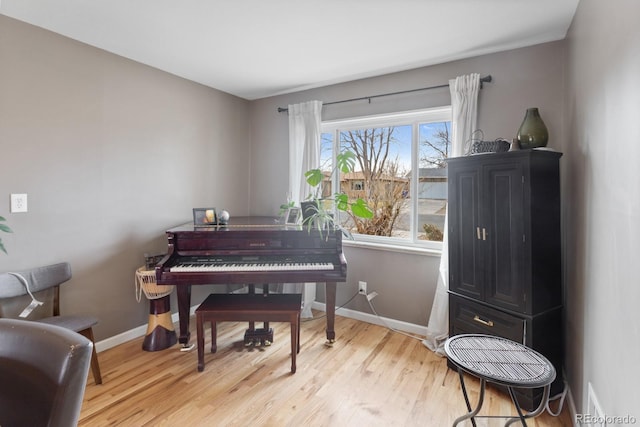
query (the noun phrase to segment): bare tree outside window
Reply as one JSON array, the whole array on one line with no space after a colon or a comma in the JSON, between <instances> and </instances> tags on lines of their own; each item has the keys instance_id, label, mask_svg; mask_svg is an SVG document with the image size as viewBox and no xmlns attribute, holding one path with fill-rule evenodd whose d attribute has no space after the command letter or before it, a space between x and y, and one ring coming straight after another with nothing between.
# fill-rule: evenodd
<instances>
[{"instance_id":1,"label":"bare tree outside window","mask_svg":"<svg viewBox=\"0 0 640 427\"><path fill-rule=\"evenodd\" d=\"M446 160L449 156L451 143L450 132L450 122L443 122L434 124L433 123L435 131L431 134L426 135L420 142L421 147L420 166L425 167L446 168Z\"/></svg>"},{"instance_id":2,"label":"bare tree outside window","mask_svg":"<svg viewBox=\"0 0 640 427\"><path fill-rule=\"evenodd\" d=\"M354 232L362 234L391 237L406 204L405 197L409 188L409 180L405 177L407 172L400 163L400 155L403 146L411 143L397 138L398 130L394 127L349 130L340 133L340 144L341 150L347 150L355 153L357 165L354 172L341 176L341 182L340 189L349 196L350 201L359 198L363 198L374 213L373 218L369 219L358 218L350 214L349 218L343 219L343 226L348 227ZM351 186L354 181L361 185Z\"/></svg>"}]
</instances>

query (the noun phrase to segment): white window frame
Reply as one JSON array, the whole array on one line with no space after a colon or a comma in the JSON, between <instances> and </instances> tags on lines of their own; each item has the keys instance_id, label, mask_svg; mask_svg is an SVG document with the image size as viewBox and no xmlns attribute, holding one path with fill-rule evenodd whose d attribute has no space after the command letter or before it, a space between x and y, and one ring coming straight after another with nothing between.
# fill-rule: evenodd
<instances>
[{"instance_id":1,"label":"white window frame","mask_svg":"<svg viewBox=\"0 0 640 427\"><path fill-rule=\"evenodd\" d=\"M442 242L417 239L418 218L417 211L418 206L419 164L419 124L434 122L452 121L452 110L450 105L425 109L334 120L323 121L321 125L321 133L332 133L333 137L332 163L335 164L339 146L339 131L346 130L412 125L411 170L411 184L410 188L411 204L411 239L354 234L355 242L361 242L368 246L370 244L377 244L382 247L387 246L391 248L411 247L438 251L442 251ZM338 171L334 171L332 179L332 193L340 192L339 184Z\"/></svg>"}]
</instances>

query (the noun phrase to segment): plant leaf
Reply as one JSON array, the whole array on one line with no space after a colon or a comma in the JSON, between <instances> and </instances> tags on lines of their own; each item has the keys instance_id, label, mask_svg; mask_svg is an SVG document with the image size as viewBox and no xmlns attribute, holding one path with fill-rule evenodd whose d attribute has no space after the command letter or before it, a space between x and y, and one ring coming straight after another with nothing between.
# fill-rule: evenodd
<instances>
[{"instance_id":1,"label":"plant leaf","mask_svg":"<svg viewBox=\"0 0 640 427\"><path fill-rule=\"evenodd\" d=\"M336 207L338 210L345 211L347 210L349 206L348 201L348 197L345 193L335 194L335 201Z\"/></svg>"},{"instance_id":2,"label":"plant leaf","mask_svg":"<svg viewBox=\"0 0 640 427\"><path fill-rule=\"evenodd\" d=\"M322 182L323 178L323 174L321 170L319 169L312 169L305 172L306 183L307 182L310 186L315 187L317 186Z\"/></svg>"},{"instance_id":3,"label":"plant leaf","mask_svg":"<svg viewBox=\"0 0 640 427\"><path fill-rule=\"evenodd\" d=\"M354 215L358 217L368 219L373 218L373 212L363 199L359 198L356 202L351 205L351 209Z\"/></svg>"},{"instance_id":4,"label":"plant leaf","mask_svg":"<svg viewBox=\"0 0 640 427\"><path fill-rule=\"evenodd\" d=\"M9 227L5 224L0 224L0 231L8 233L12 233L12 231L10 227ZM1 239L0 240L0 250L2 250L6 255L7 253L7 252ZM0 221L6 221L6 219L4 217L0 216Z\"/></svg>"},{"instance_id":5,"label":"plant leaf","mask_svg":"<svg viewBox=\"0 0 640 427\"><path fill-rule=\"evenodd\" d=\"M337 168L343 173L348 173L354 170L356 161L356 157L354 153L350 151L347 151L340 153L336 156L336 160Z\"/></svg>"}]
</instances>

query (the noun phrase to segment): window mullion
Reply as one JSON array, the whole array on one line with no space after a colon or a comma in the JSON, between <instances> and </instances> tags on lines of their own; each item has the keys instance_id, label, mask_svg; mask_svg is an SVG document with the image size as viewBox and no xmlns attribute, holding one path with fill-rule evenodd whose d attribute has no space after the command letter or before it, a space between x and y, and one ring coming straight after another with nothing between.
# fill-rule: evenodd
<instances>
[{"instance_id":1,"label":"window mullion","mask_svg":"<svg viewBox=\"0 0 640 427\"><path fill-rule=\"evenodd\" d=\"M419 213L418 204L419 204L418 195L419 165L419 124L415 122L412 125L411 159L411 184L410 189L411 205L410 207L411 211L410 234L412 243L416 243L417 241Z\"/></svg>"},{"instance_id":2,"label":"window mullion","mask_svg":"<svg viewBox=\"0 0 640 427\"><path fill-rule=\"evenodd\" d=\"M334 146L333 147L332 170L332 174L331 178L332 182L332 194L336 194L340 192L340 172L336 166L337 162L337 155L340 151L340 129L335 128L334 132L333 141ZM334 208L334 215L339 214L335 210L335 205Z\"/></svg>"}]
</instances>

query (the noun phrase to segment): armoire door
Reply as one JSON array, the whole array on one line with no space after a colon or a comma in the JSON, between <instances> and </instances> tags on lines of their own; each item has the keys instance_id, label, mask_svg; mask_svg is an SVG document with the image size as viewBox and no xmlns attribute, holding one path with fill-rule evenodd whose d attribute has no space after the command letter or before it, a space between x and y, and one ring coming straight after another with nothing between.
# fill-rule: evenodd
<instances>
[{"instance_id":1,"label":"armoire door","mask_svg":"<svg viewBox=\"0 0 640 427\"><path fill-rule=\"evenodd\" d=\"M479 222L480 213L479 209L481 169L474 164L450 165L449 176L449 203L448 207L449 215L448 219L449 237L449 290L480 300L484 299L484 275L482 243Z\"/></svg>"},{"instance_id":2,"label":"armoire door","mask_svg":"<svg viewBox=\"0 0 640 427\"><path fill-rule=\"evenodd\" d=\"M525 272L529 270L525 268L525 227L524 204L525 191L524 168L522 162L509 161L507 162L489 162L483 166L483 174L481 198L481 224L485 247L485 295L483 300L492 305L519 312L525 309Z\"/></svg>"}]
</instances>

